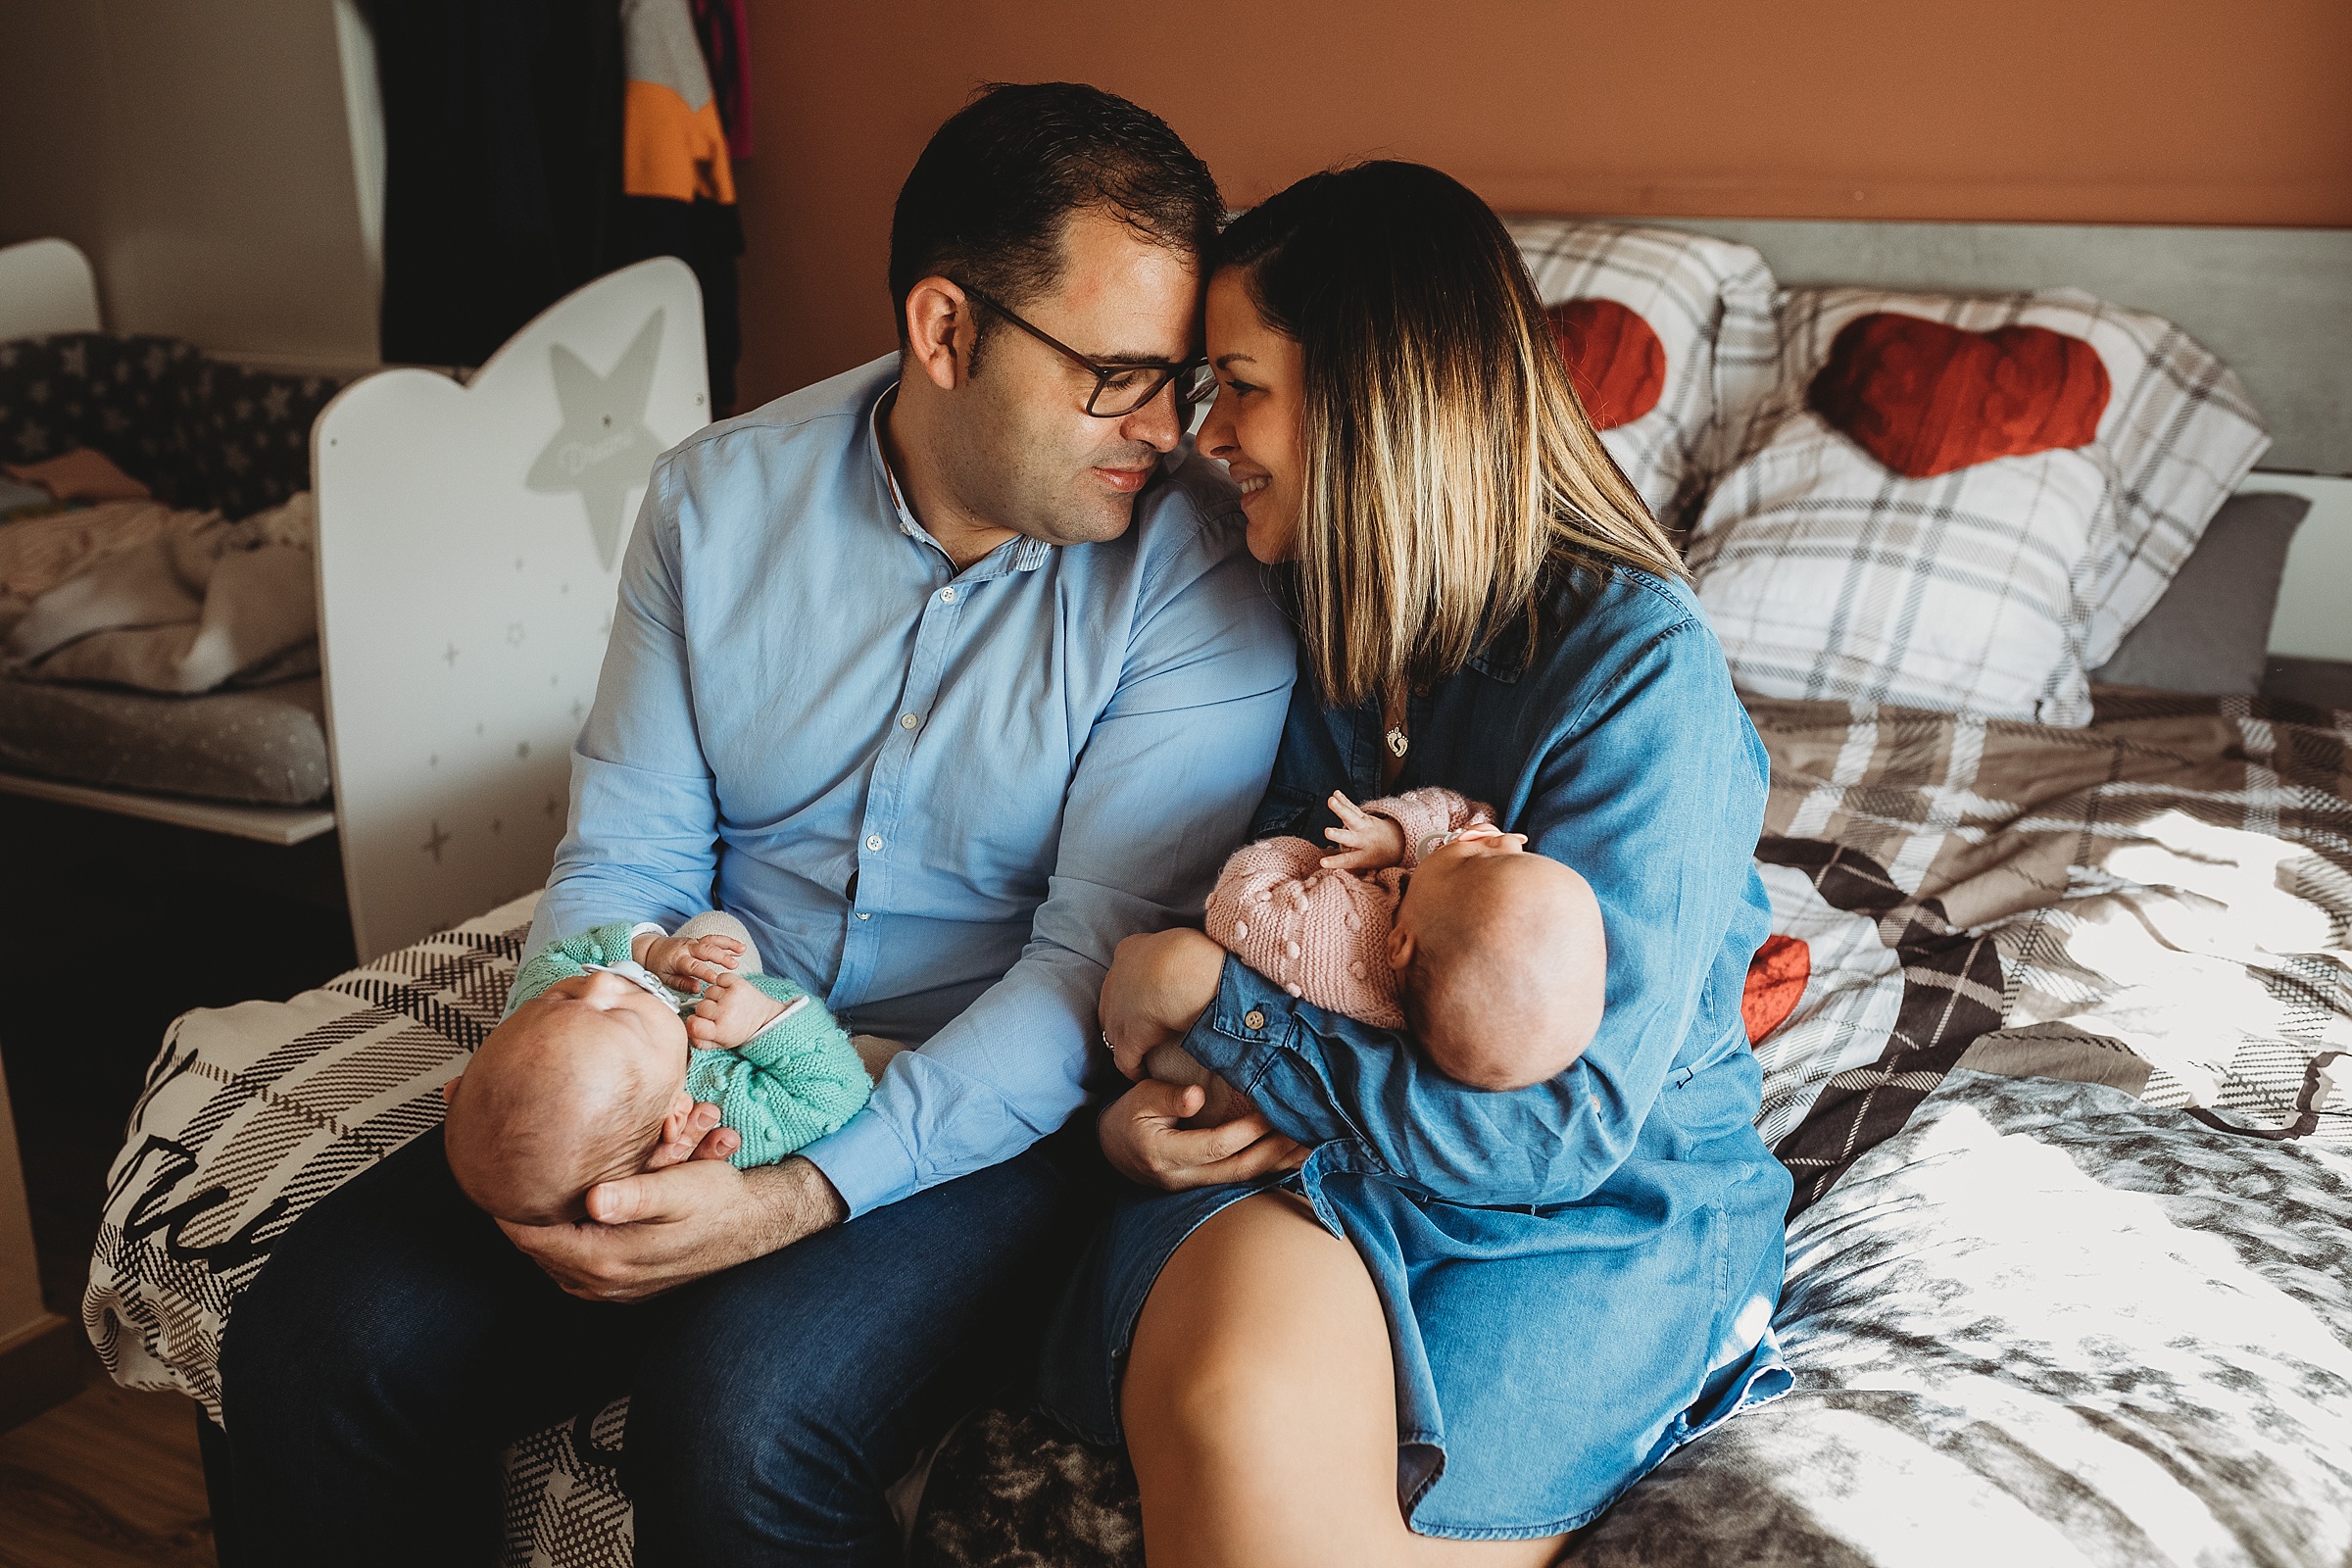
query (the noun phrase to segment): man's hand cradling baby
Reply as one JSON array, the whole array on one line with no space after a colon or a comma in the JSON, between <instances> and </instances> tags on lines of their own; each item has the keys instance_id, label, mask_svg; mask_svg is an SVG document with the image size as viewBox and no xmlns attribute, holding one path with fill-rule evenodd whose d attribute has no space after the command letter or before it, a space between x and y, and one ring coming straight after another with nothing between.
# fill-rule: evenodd
<instances>
[{"instance_id":1,"label":"man's hand cradling baby","mask_svg":"<svg viewBox=\"0 0 2352 1568\"><path fill-rule=\"evenodd\" d=\"M803 1157L744 1172L720 1159L698 1157L668 1168L600 1183L587 1194L587 1222L533 1227L498 1220L501 1231L566 1293L591 1300L644 1300L784 1247L847 1218L846 1206L825 1177Z\"/></svg>"}]
</instances>

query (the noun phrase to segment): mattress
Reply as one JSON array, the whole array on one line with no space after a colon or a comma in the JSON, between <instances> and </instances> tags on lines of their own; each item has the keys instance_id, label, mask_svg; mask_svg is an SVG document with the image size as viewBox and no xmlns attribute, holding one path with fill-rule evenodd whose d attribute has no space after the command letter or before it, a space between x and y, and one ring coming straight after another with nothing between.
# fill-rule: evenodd
<instances>
[{"instance_id":1,"label":"mattress","mask_svg":"<svg viewBox=\"0 0 2352 1568\"><path fill-rule=\"evenodd\" d=\"M1752 704L1774 775L1759 861L1774 914L1742 1006L1765 1084L1761 1126L1796 1178L1787 1285L1776 1323L1797 1389L1674 1454L1581 1538L1572 1560L1610 1568L1751 1561L1902 1568L1974 1561L2344 1568L2352 1542L2352 715L2284 700L2107 694L2083 730L1828 703ZM497 1020L532 913L527 899L382 957L290 1001L190 1012L172 1028L113 1169L82 1315L94 1347L119 1382L186 1392L218 1412L217 1347L236 1298L309 1203L439 1120L441 1088ZM1142 1553L1132 1472L1009 1407L969 1419L931 1462L909 1521L911 1565L1134 1568ZM616 1462L627 1407L619 1400L529 1436L507 1454L507 1562L561 1568L626 1568L631 1515Z\"/></svg>"},{"instance_id":2,"label":"mattress","mask_svg":"<svg viewBox=\"0 0 2352 1568\"><path fill-rule=\"evenodd\" d=\"M326 801L331 787L320 680L316 675L277 684L186 697L0 678L0 770L103 787L269 806L307 806Z\"/></svg>"}]
</instances>

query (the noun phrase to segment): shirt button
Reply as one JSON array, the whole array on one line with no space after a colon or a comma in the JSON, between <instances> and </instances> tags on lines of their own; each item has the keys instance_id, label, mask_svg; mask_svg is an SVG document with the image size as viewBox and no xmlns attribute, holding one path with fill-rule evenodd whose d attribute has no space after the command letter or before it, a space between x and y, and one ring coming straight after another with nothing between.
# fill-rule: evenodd
<instances>
[{"instance_id":1,"label":"shirt button","mask_svg":"<svg viewBox=\"0 0 2352 1568\"><path fill-rule=\"evenodd\" d=\"M1252 1008L1247 1013L1243 1021L1248 1028L1254 1031L1263 1028L1266 1020L1264 1014L1261 1010Z\"/></svg>"},{"instance_id":2,"label":"shirt button","mask_svg":"<svg viewBox=\"0 0 2352 1568\"><path fill-rule=\"evenodd\" d=\"M947 587L940 591L939 598L942 603L953 604L956 598L956 590L953 587Z\"/></svg>"},{"instance_id":3,"label":"shirt button","mask_svg":"<svg viewBox=\"0 0 2352 1568\"><path fill-rule=\"evenodd\" d=\"M879 852L883 846L883 841L879 835L868 836L865 842L865 848L870 852Z\"/></svg>"},{"instance_id":4,"label":"shirt button","mask_svg":"<svg viewBox=\"0 0 2352 1568\"><path fill-rule=\"evenodd\" d=\"M916 714L909 712L902 715L899 721L902 728L911 731L918 727L920 720Z\"/></svg>"},{"instance_id":5,"label":"shirt button","mask_svg":"<svg viewBox=\"0 0 2352 1568\"><path fill-rule=\"evenodd\" d=\"M870 920L870 912L860 911L857 913L857 918L862 921L866 920Z\"/></svg>"}]
</instances>

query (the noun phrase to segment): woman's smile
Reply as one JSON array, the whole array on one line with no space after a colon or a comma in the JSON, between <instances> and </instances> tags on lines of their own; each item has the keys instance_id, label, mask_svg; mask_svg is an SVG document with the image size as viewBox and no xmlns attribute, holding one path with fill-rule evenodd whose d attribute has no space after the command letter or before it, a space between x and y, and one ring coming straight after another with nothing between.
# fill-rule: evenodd
<instances>
[{"instance_id":1,"label":"woman's smile","mask_svg":"<svg viewBox=\"0 0 2352 1568\"><path fill-rule=\"evenodd\" d=\"M1205 306L1208 351L1220 386L1196 441L1200 453L1224 463L1249 518L1248 547L1257 560L1271 564L1296 557L1302 498L1299 429L1303 403L1304 360L1300 345L1267 323L1259 313L1242 270L1228 267L1212 276Z\"/></svg>"}]
</instances>

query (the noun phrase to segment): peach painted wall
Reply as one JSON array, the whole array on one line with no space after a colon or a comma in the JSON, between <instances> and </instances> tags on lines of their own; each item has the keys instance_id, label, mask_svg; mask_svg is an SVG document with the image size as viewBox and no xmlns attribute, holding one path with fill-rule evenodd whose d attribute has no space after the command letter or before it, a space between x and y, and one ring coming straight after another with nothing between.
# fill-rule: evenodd
<instances>
[{"instance_id":1,"label":"peach painted wall","mask_svg":"<svg viewBox=\"0 0 2352 1568\"><path fill-rule=\"evenodd\" d=\"M1393 154L1447 168L1503 210L1666 215L2327 226L2352 225L2352 5L2345 0L1379 0L1118 4L1099 0L754 0L751 15L759 151L739 173L749 246L743 269L746 406L880 354L893 338L883 281L890 203L928 132L985 79L1082 79L1124 93L1164 116L1208 163L1237 206L1336 160Z\"/></svg>"}]
</instances>

